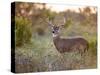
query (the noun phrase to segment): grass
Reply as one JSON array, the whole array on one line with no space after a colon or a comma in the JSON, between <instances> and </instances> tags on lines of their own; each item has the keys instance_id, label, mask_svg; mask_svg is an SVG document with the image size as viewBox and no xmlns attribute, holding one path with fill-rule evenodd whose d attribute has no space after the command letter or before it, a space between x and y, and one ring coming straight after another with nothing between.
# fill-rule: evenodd
<instances>
[{"instance_id":1,"label":"grass","mask_svg":"<svg viewBox=\"0 0 100 75\"><path fill-rule=\"evenodd\" d=\"M49 27L46 29L48 31L45 31L44 35L39 35L36 33L29 30L27 26L28 23L22 23L21 22L22 27L23 31L17 31L16 34L17 35L16 38L16 43L22 43L22 45L20 46L16 46L15 53L15 62L16 72L20 73L27 72L36 72L53 71L68 70L85 69L89 69L96 68L97 66L97 35L96 28L89 26L83 26L78 23L73 23L74 25L75 26L71 25L69 27L65 27L62 31L61 34L63 35L60 35L66 38L66 37L71 36L73 37L78 35L84 37L89 43L89 48L87 52L86 52L84 56L82 56L76 52L67 53L67 52L64 54L60 54L55 47L53 43L53 40ZM26 30L25 33L27 34L23 35L20 32L24 33L24 31L25 30ZM29 41L31 42L24 42L28 40L27 39L31 40ZM20 20L19 22L18 20L18 25L20 25ZM23 29L24 25L26 25L25 29L24 28ZM21 41L17 39L22 39ZM29 35L29 36L27 35L28 33ZM21 21L22 22L23 20Z\"/></svg>"},{"instance_id":2,"label":"grass","mask_svg":"<svg viewBox=\"0 0 100 75\"><path fill-rule=\"evenodd\" d=\"M67 52L64 54L60 54L56 49L53 43L52 38L53 37L48 36L48 35L40 37L37 35L38 36L33 36L33 39L32 39L30 44L26 44L21 47L17 47L15 51L16 51L15 55L16 63L16 72L34 72L49 71L53 71L68 70L83 69L87 69L94 68L98 67L96 65L97 61L96 56L96 49L95 42L90 42L90 47L88 51L85 55L86 56L81 57L81 55L76 52L75 54L74 52L68 53ZM90 40L93 41L93 40L94 39Z\"/></svg>"}]
</instances>

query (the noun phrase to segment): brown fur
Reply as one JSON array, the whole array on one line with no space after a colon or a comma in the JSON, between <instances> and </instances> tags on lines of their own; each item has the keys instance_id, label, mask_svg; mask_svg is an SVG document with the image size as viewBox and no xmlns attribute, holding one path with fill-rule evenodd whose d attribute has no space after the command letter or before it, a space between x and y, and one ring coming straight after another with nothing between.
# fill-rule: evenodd
<instances>
[{"instance_id":1,"label":"brown fur","mask_svg":"<svg viewBox=\"0 0 100 75\"><path fill-rule=\"evenodd\" d=\"M78 52L82 54L83 53L87 50L88 50L88 43L85 39L81 38L77 38L65 39L61 38L57 36L58 37L55 37L53 38L54 44L57 50L61 53L70 52L78 50Z\"/></svg>"}]
</instances>

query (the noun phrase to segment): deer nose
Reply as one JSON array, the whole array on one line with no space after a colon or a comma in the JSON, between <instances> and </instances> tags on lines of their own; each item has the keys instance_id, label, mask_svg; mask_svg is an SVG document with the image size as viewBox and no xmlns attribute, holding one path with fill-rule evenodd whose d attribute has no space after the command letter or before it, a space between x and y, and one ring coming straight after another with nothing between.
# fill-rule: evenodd
<instances>
[{"instance_id":1,"label":"deer nose","mask_svg":"<svg viewBox=\"0 0 100 75\"><path fill-rule=\"evenodd\" d=\"M54 33L54 31L51 32Z\"/></svg>"}]
</instances>

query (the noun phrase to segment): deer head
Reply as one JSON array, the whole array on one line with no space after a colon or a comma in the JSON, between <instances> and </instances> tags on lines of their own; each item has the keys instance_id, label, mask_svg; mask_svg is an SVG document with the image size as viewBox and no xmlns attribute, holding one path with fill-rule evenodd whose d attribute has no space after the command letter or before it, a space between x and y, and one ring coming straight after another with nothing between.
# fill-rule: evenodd
<instances>
[{"instance_id":1,"label":"deer head","mask_svg":"<svg viewBox=\"0 0 100 75\"><path fill-rule=\"evenodd\" d=\"M53 37L59 36L59 35L61 28L63 28L65 24L65 17L64 20L63 24L62 24L58 26L53 24L52 21L48 20L47 21L48 25L50 26L52 31Z\"/></svg>"}]
</instances>

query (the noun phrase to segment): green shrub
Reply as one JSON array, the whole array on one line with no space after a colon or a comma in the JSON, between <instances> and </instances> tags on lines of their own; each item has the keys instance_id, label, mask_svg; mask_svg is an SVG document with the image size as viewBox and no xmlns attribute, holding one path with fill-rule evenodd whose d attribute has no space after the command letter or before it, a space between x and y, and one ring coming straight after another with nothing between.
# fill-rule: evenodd
<instances>
[{"instance_id":1,"label":"green shrub","mask_svg":"<svg viewBox=\"0 0 100 75\"><path fill-rule=\"evenodd\" d=\"M30 41L30 40L32 36L32 25L28 20L28 19L20 17L15 17L15 38L16 46L21 46L25 43L31 42Z\"/></svg>"},{"instance_id":2,"label":"green shrub","mask_svg":"<svg viewBox=\"0 0 100 75\"><path fill-rule=\"evenodd\" d=\"M89 44L92 55L97 55L97 41L95 40L96 41L91 41Z\"/></svg>"},{"instance_id":3,"label":"green shrub","mask_svg":"<svg viewBox=\"0 0 100 75\"><path fill-rule=\"evenodd\" d=\"M66 21L65 26L67 28L73 24L72 21L72 19L70 18Z\"/></svg>"}]
</instances>

